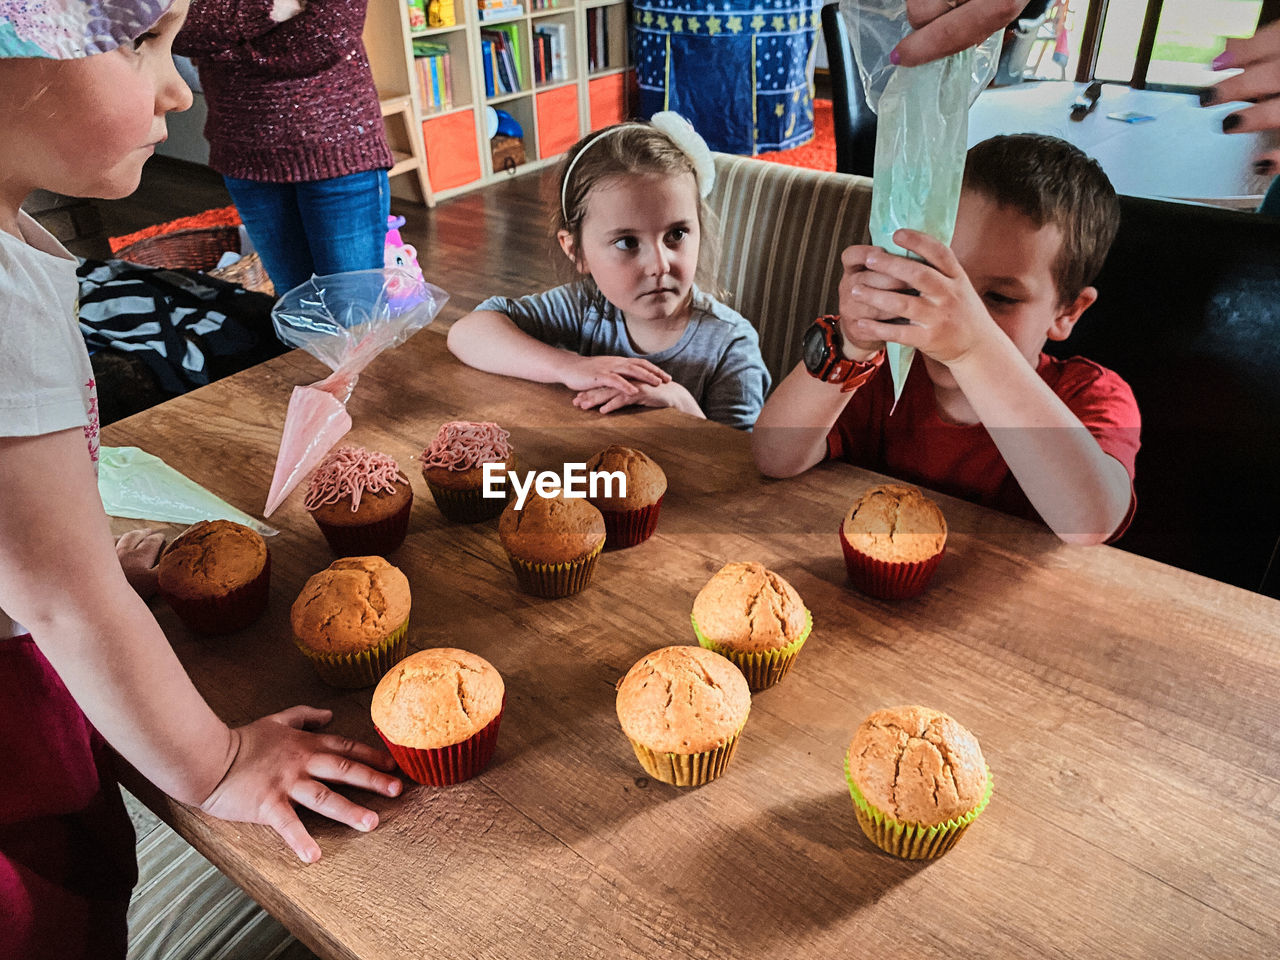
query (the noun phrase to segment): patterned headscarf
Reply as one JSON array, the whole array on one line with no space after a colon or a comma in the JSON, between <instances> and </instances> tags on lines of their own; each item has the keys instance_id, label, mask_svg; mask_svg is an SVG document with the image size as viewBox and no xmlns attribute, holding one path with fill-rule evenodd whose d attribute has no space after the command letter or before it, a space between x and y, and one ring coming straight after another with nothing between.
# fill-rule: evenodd
<instances>
[{"instance_id":1,"label":"patterned headscarf","mask_svg":"<svg viewBox=\"0 0 1280 960\"><path fill-rule=\"evenodd\" d=\"M172 4L174 0L0 0L0 58L34 58L73 59L110 51L137 38L154 25Z\"/></svg>"}]
</instances>

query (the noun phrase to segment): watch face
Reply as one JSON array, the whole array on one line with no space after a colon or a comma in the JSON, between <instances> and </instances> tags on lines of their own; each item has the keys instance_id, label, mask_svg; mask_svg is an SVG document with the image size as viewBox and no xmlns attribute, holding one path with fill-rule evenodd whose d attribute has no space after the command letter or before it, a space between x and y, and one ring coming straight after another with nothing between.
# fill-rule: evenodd
<instances>
[{"instance_id":1,"label":"watch face","mask_svg":"<svg viewBox=\"0 0 1280 960\"><path fill-rule=\"evenodd\" d=\"M806 331L803 341L803 360L807 370L811 373L816 375L822 372L830 357L830 349L827 341L826 332L820 324L815 324Z\"/></svg>"}]
</instances>

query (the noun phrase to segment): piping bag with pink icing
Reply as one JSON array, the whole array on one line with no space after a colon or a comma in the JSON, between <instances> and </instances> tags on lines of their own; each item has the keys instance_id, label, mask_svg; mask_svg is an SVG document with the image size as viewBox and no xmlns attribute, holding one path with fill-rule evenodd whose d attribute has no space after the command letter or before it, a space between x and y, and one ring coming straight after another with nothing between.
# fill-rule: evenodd
<instances>
[{"instance_id":1,"label":"piping bag with pink icing","mask_svg":"<svg viewBox=\"0 0 1280 960\"><path fill-rule=\"evenodd\" d=\"M270 516L304 477L308 475L353 425L346 405L364 368L386 349L397 346L433 320L450 295L397 267L314 277L280 297L271 314L278 337L289 346L300 347L327 365L334 373L311 385L294 387L286 410L279 451L263 516Z\"/></svg>"}]
</instances>

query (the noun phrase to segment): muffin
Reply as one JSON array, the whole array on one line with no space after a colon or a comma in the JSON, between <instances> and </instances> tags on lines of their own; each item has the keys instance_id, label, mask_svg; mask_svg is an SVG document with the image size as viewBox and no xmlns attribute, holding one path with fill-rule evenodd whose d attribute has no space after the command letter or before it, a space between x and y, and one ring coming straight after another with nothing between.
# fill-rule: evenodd
<instances>
[{"instance_id":1,"label":"muffin","mask_svg":"<svg viewBox=\"0 0 1280 960\"><path fill-rule=\"evenodd\" d=\"M672 646L656 650L638 661L617 685L616 711L622 728L642 766L650 776L676 786L698 786L719 777L732 757L750 710L751 696L744 676L729 660L709 650L691 646Z\"/></svg>"},{"instance_id":2,"label":"muffin","mask_svg":"<svg viewBox=\"0 0 1280 960\"><path fill-rule=\"evenodd\" d=\"M515 468L509 432L491 422L452 421L442 425L431 443L419 457L424 478L441 513L449 520L462 523L476 523L498 516L505 507L510 491L509 484L503 483L504 496L485 498L483 468L486 463L497 463L504 472Z\"/></svg>"},{"instance_id":3,"label":"muffin","mask_svg":"<svg viewBox=\"0 0 1280 960\"><path fill-rule=\"evenodd\" d=\"M194 632L209 635L223 634L245 628L262 614L267 604L270 578L270 555L264 539L250 528L228 520L199 521L171 543L158 563L158 587L161 594L185 625Z\"/></svg>"},{"instance_id":4,"label":"muffin","mask_svg":"<svg viewBox=\"0 0 1280 960\"><path fill-rule=\"evenodd\" d=\"M862 592L881 599L905 599L920 594L929 583L943 555L948 527L940 507L915 488L903 485L885 484L868 489L851 507L840 528L840 540L850 580Z\"/></svg>"},{"instance_id":5,"label":"muffin","mask_svg":"<svg viewBox=\"0 0 1280 960\"><path fill-rule=\"evenodd\" d=\"M914 705L878 710L865 719L854 735L845 758L845 772L860 827L871 841L890 854L909 859L933 859L948 851L988 804L994 783L975 737L947 714L922 706Z\"/></svg>"},{"instance_id":6,"label":"muffin","mask_svg":"<svg viewBox=\"0 0 1280 960\"><path fill-rule=\"evenodd\" d=\"M412 489L407 477L400 471L394 458L356 446L341 446L328 455L312 474L304 503L335 554L339 556L358 556L390 553L402 545L407 532L413 498Z\"/></svg>"},{"instance_id":7,"label":"muffin","mask_svg":"<svg viewBox=\"0 0 1280 960\"><path fill-rule=\"evenodd\" d=\"M440 787L471 778L488 764L494 751L505 700L504 682L496 669L483 658L461 649L440 648L418 651L395 664L380 681L372 697L371 714L376 729L404 774L419 782Z\"/></svg>"},{"instance_id":8,"label":"muffin","mask_svg":"<svg viewBox=\"0 0 1280 960\"><path fill-rule=\"evenodd\" d=\"M499 522L499 535L521 589L538 597L556 598L578 593L589 584L605 540L605 524L600 511L584 499L559 497L545 498L531 493L522 509L517 510L513 501L504 511Z\"/></svg>"},{"instance_id":9,"label":"muffin","mask_svg":"<svg viewBox=\"0 0 1280 960\"><path fill-rule=\"evenodd\" d=\"M623 548L633 546L649 538L654 531L667 485L666 475L658 464L641 451L621 445L612 445L593 457L586 465L588 476L595 471L621 473L625 480L625 493L615 496L592 496L588 499L603 515L606 528L606 547ZM619 493L619 485L615 484L612 492ZM597 492L604 493L603 485Z\"/></svg>"},{"instance_id":10,"label":"muffin","mask_svg":"<svg viewBox=\"0 0 1280 960\"><path fill-rule=\"evenodd\" d=\"M699 592L694 601L691 619L699 644L731 660L744 674L752 691L762 690L776 683L787 673L811 631L812 617L795 589L783 578L758 563L732 562L722 567Z\"/></svg>"},{"instance_id":11,"label":"muffin","mask_svg":"<svg viewBox=\"0 0 1280 960\"><path fill-rule=\"evenodd\" d=\"M358 688L373 685L394 664L405 655L411 600L408 580L403 573L378 555L341 558L309 579L291 608L291 624L296 646L309 659L321 679L336 687Z\"/></svg>"}]
</instances>

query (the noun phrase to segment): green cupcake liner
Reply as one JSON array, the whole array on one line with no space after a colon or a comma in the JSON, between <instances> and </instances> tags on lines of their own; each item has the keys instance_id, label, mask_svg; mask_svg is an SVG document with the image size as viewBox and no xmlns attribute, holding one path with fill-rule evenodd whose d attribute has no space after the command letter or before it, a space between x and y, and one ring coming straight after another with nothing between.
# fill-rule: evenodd
<instances>
[{"instance_id":1,"label":"green cupcake liner","mask_svg":"<svg viewBox=\"0 0 1280 960\"><path fill-rule=\"evenodd\" d=\"M309 649L295 639L295 644L308 659L321 679L332 686L344 688L361 688L375 685L388 670L406 656L408 618L403 624L375 646L359 652L344 654L322 654Z\"/></svg>"},{"instance_id":2,"label":"green cupcake liner","mask_svg":"<svg viewBox=\"0 0 1280 960\"><path fill-rule=\"evenodd\" d=\"M586 556L573 561L559 564L539 564L521 560L509 554L509 560L519 586L524 592L544 598L555 599L581 592L591 581L596 564L604 545L604 540Z\"/></svg>"},{"instance_id":3,"label":"green cupcake liner","mask_svg":"<svg viewBox=\"0 0 1280 960\"><path fill-rule=\"evenodd\" d=\"M813 622L811 612L806 608L806 623L801 635L786 646L773 650L750 652L738 651L705 637L692 615L690 617L697 640L701 646L725 657L735 664L743 674L753 692L765 689L777 683L787 674L811 632Z\"/></svg>"},{"instance_id":4,"label":"green cupcake liner","mask_svg":"<svg viewBox=\"0 0 1280 960\"><path fill-rule=\"evenodd\" d=\"M637 759L648 774L655 779L679 787L699 786L714 780L722 774L735 753L742 727L732 738L719 748L694 754L679 754L653 751L636 741L628 738Z\"/></svg>"},{"instance_id":5,"label":"green cupcake liner","mask_svg":"<svg viewBox=\"0 0 1280 960\"><path fill-rule=\"evenodd\" d=\"M987 784L982 799L974 808L961 816L933 826L894 820L867 801L853 780L850 771L848 753L844 761L845 778L849 787L858 823L869 840L884 851L900 858L917 860L937 858L949 851L988 804L993 791L994 783L990 767L986 766Z\"/></svg>"}]
</instances>

